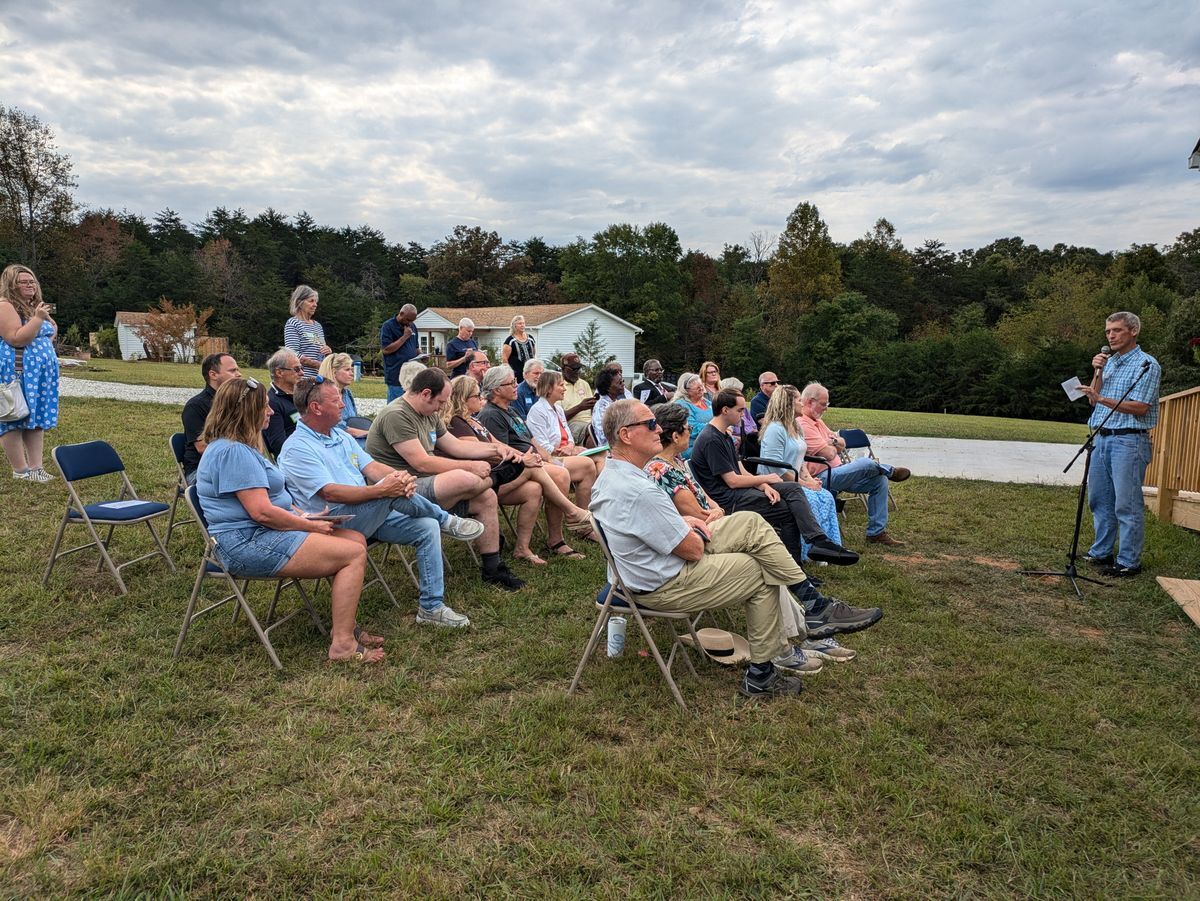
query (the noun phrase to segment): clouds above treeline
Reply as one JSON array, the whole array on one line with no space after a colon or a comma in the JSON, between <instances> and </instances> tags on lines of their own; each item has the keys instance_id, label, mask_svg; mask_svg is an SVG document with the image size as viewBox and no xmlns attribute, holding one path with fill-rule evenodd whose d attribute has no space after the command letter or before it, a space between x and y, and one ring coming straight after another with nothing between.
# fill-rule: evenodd
<instances>
[{"instance_id":1,"label":"clouds above treeline","mask_svg":"<svg viewBox=\"0 0 1200 901\"><path fill-rule=\"evenodd\" d=\"M886 216L910 247L935 237L958 249L1014 234L1046 247L1061 242L1115 249L1146 242L1166 243L1199 224L1200 173L1186 170L1186 159L1200 131L1200 6L1181 3L997 3L978 5L945 2L731 3L273 3L73 2L0 5L0 104L20 107L52 125L77 168L80 202L150 215L169 206L194 223L216 206L310 212L323 225L375 225L392 241L435 242L459 224L478 224L518 240L537 234L558 244L620 222L666 221L686 246L715 252L758 231L777 232L800 200L817 203L836 240L851 241Z\"/></svg>"}]
</instances>

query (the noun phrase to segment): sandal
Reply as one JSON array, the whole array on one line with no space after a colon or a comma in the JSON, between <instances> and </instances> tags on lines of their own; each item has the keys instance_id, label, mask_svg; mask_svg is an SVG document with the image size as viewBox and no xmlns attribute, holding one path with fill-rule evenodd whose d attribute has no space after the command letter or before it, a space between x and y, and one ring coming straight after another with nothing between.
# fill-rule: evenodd
<instances>
[{"instance_id":1,"label":"sandal","mask_svg":"<svg viewBox=\"0 0 1200 901\"><path fill-rule=\"evenodd\" d=\"M386 656L382 649L369 649L358 643L354 654L349 656L336 658L332 657L327 658L327 664L340 663L350 663L358 665L374 664L382 662Z\"/></svg>"},{"instance_id":2,"label":"sandal","mask_svg":"<svg viewBox=\"0 0 1200 901\"><path fill-rule=\"evenodd\" d=\"M385 642L385 639L381 637L372 635L364 630L361 626L356 625L354 631L354 636L357 642L369 648L381 648Z\"/></svg>"},{"instance_id":3,"label":"sandal","mask_svg":"<svg viewBox=\"0 0 1200 901\"><path fill-rule=\"evenodd\" d=\"M547 550L556 556L561 557L565 557L568 559L586 559L585 555L575 551L568 545L566 541L560 541L554 544L547 544Z\"/></svg>"},{"instance_id":4,"label":"sandal","mask_svg":"<svg viewBox=\"0 0 1200 901\"><path fill-rule=\"evenodd\" d=\"M543 566L547 565L547 561L543 559L531 551L529 554L522 554L514 551L513 556L514 559L523 561L528 564L538 566Z\"/></svg>"}]
</instances>

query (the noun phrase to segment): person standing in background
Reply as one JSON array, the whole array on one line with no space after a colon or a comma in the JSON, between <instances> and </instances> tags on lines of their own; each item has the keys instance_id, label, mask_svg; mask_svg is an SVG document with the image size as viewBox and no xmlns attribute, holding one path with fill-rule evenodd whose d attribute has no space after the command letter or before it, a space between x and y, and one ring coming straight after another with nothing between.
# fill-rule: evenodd
<instances>
[{"instance_id":1,"label":"person standing in background","mask_svg":"<svg viewBox=\"0 0 1200 901\"><path fill-rule=\"evenodd\" d=\"M388 319L381 325L380 336L384 367L384 376L387 387L387 399L389 403L396 398L402 396L404 391L399 381L399 375L402 365L420 356L420 351L415 321L417 310L412 304L405 304L394 317Z\"/></svg>"},{"instance_id":2,"label":"person standing in background","mask_svg":"<svg viewBox=\"0 0 1200 901\"><path fill-rule=\"evenodd\" d=\"M475 324L472 319L465 317L458 322L458 334L447 343L445 351L445 368L449 369L451 377L466 374L468 365L471 360L472 352L479 349L478 343L474 338Z\"/></svg>"},{"instance_id":3,"label":"person standing in background","mask_svg":"<svg viewBox=\"0 0 1200 901\"><path fill-rule=\"evenodd\" d=\"M536 356L536 343L532 337L527 334L525 318L522 314L513 317L510 323L511 334L504 339L501 350L502 362L512 368L518 384L523 380L524 374L523 369L526 361L532 359Z\"/></svg>"},{"instance_id":4,"label":"person standing in background","mask_svg":"<svg viewBox=\"0 0 1200 901\"><path fill-rule=\"evenodd\" d=\"M323 359L332 351L326 342L323 326L315 320L315 314L318 306L319 296L316 290L307 285L299 285L292 293L290 299L291 317L285 322L284 339L284 346L292 350L299 358L305 374L311 377L316 375Z\"/></svg>"},{"instance_id":5,"label":"person standing in background","mask_svg":"<svg viewBox=\"0 0 1200 901\"><path fill-rule=\"evenodd\" d=\"M45 470L43 463L44 430L56 427L58 419L59 366L53 344L58 328L51 316L52 308L43 301L40 285L32 270L22 265L14 264L5 268L0 277L0 383L6 385L18 379L30 413L20 420L0 423L0 441L11 466L14 479L43 483L55 478Z\"/></svg>"}]
</instances>

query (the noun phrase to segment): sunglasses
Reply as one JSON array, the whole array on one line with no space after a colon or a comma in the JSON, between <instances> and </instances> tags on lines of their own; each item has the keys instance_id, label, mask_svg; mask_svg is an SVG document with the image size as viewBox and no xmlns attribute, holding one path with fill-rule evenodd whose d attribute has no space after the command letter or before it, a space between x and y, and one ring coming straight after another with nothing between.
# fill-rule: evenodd
<instances>
[{"instance_id":1,"label":"sunglasses","mask_svg":"<svg viewBox=\"0 0 1200 901\"><path fill-rule=\"evenodd\" d=\"M647 428L648 431L655 432L659 430L660 426L655 418L652 418L645 421L639 421L629 424L624 428L629 428L631 429L640 426Z\"/></svg>"},{"instance_id":2,"label":"sunglasses","mask_svg":"<svg viewBox=\"0 0 1200 901\"><path fill-rule=\"evenodd\" d=\"M240 404L251 390L257 392L261 386L257 380L253 378L247 379L243 388L239 396L238 403Z\"/></svg>"},{"instance_id":3,"label":"sunglasses","mask_svg":"<svg viewBox=\"0 0 1200 901\"><path fill-rule=\"evenodd\" d=\"M775 381L765 381L761 383L764 386L769 386L773 385L776 386L780 384L777 380Z\"/></svg>"}]
</instances>

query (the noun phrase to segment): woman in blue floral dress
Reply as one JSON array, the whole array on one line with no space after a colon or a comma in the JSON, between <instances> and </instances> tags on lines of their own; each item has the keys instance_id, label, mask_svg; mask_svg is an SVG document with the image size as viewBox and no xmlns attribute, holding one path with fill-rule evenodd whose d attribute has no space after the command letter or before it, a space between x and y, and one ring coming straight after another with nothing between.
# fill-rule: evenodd
<instances>
[{"instance_id":1,"label":"woman in blue floral dress","mask_svg":"<svg viewBox=\"0 0 1200 901\"><path fill-rule=\"evenodd\" d=\"M25 266L13 264L0 273L0 384L8 384L19 377L29 412L28 416L13 422L0 422L0 441L11 466L14 479L36 482L47 482L55 478L43 468L43 431L57 426L59 399L59 367L53 343L57 328L48 305L43 302L40 286L33 272Z\"/></svg>"}]
</instances>

